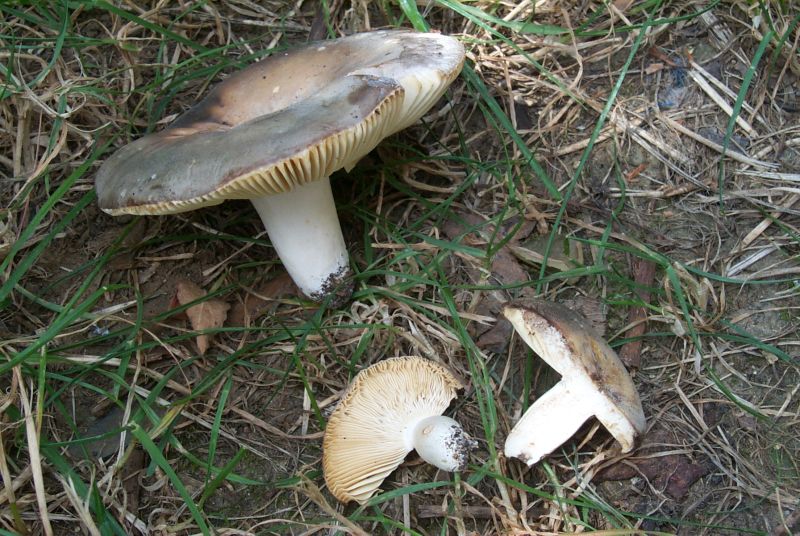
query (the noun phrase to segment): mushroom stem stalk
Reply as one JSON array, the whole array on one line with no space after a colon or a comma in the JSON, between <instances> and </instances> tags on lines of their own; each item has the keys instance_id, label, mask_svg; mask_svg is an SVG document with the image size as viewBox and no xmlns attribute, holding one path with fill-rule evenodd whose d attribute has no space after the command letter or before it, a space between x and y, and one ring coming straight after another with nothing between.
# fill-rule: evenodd
<instances>
[{"instance_id":1,"label":"mushroom stem stalk","mask_svg":"<svg viewBox=\"0 0 800 536\"><path fill-rule=\"evenodd\" d=\"M528 409L507 437L504 449L506 457L517 457L530 466L537 462L571 437L585 421L594 415L596 410L594 397L589 389L577 382L570 382L562 380L536 400Z\"/></svg>"},{"instance_id":2,"label":"mushroom stem stalk","mask_svg":"<svg viewBox=\"0 0 800 536\"><path fill-rule=\"evenodd\" d=\"M421 458L427 462L445 471L461 471L466 468L470 451L477 447L477 442L467 435L459 423L453 419L445 416L432 416L420 420L411 430L413 447Z\"/></svg>"},{"instance_id":3,"label":"mushroom stem stalk","mask_svg":"<svg viewBox=\"0 0 800 536\"><path fill-rule=\"evenodd\" d=\"M296 187L287 193L251 199L264 224L272 244L287 271L302 292L315 301L319 301L329 294L350 274L347 252L333 198L329 177ZM346 300L349 296L349 291L347 296L340 296Z\"/></svg>"}]
</instances>

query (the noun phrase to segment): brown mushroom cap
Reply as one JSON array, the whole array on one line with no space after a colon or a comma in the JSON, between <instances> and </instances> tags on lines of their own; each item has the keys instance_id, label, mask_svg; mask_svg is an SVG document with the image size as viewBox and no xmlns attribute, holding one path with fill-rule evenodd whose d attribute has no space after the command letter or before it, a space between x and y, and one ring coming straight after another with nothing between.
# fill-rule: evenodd
<instances>
[{"instance_id":1,"label":"brown mushroom cap","mask_svg":"<svg viewBox=\"0 0 800 536\"><path fill-rule=\"evenodd\" d=\"M295 186L320 179L341 168L349 168L387 136L417 120L436 101L459 72L463 59L463 47L455 39L438 35L397 30L364 33L329 41L316 42L290 51L275 53L224 80L203 100L162 132L148 135L122 148L105 162L95 178L100 207L110 213L158 214L179 212L219 203L228 198L250 198L289 191Z\"/></svg>"},{"instance_id":2,"label":"brown mushroom cap","mask_svg":"<svg viewBox=\"0 0 800 536\"><path fill-rule=\"evenodd\" d=\"M297 185L324 177L348 163L354 154L362 155L370 150L384 137L386 124L396 118L401 103L402 89L391 81L360 76L347 78L330 85L327 91L288 108L232 126L210 121L198 122L185 127L173 126L159 133L139 139L111 156L99 171L96 179L98 198L102 208L111 213L158 214L180 212L221 203L225 199L258 197L290 190ZM317 125L309 129L297 125Z\"/></svg>"},{"instance_id":3,"label":"brown mushroom cap","mask_svg":"<svg viewBox=\"0 0 800 536\"><path fill-rule=\"evenodd\" d=\"M560 304L541 300L508 305L504 309L504 314L527 345L562 376L561 381L532 405L510 433L506 443L506 455L519 457L532 464L568 438L587 417L594 415L620 443L623 453L632 450L635 436L646 430L646 422L640 399L632 379L614 351L593 329L586 320ZM544 425L552 429L537 429Z\"/></svg>"},{"instance_id":4,"label":"brown mushroom cap","mask_svg":"<svg viewBox=\"0 0 800 536\"><path fill-rule=\"evenodd\" d=\"M323 471L328 488L337 499L343 502L354 500L362 504L376 492L384 479L401 464L413 447L413 427L421 421L441 415L455 397L457 390L463 388L462 383L444 367L422 357L400 357L383 360L361 371L356 377L328 421L323 442Z\"/></svg>"}]
</instances>

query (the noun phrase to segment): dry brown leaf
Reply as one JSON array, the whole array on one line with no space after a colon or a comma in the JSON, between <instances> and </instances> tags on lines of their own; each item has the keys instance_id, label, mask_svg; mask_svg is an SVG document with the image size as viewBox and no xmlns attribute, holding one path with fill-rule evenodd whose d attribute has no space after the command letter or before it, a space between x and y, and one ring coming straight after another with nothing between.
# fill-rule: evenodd
<instances>
[{"instance_id":1,"label":"dry brown leaf","mask_svg":"<svg viewBox=\"0 0 800 536\"><path fill-rule=\"evenodd\" d=\"M187 308L186 314L193 329L197 331L221 327L225 322L230 305L222 300L210 299ZM192 282L187 280L182 280L177 283L177 291L176 298L178 303L182 305L198 300L207 294L203 289ZM207 350L210 343L211 334L199 334L196 339L199 353L203 355Z\"/></svg>"},{"instance_id":2,"label":"dry brown leaf","mask_svg":"<svg viewBox=\"0 0 800 536\"><path fill-rule=\"evenodd\" d=\"M248 289L242 301L235 304L228 319L230 326L249 326L251 320L255 319L277 305L279 299L288 296L299 296L299 291L288 273L284 272L255 290Z\"/></svg>"},{"instance_id":3,"label":"dry brown leaf","mask_svg":"<svg viewBox=\"0 0 800 536\"><path fill-rule=\"evenodd\" d=\"M672 498L679 501L685 497L691 487L701 478L709 473L713 467L709 459L704 456L691 457L686 454L665 454L676 441L675 433L662 428L651 429L642 439L642 443L636 457L609 465L593 478L595 482L627 480L642 475L657 489L663 490Z\"/></svg>"}]
</instances>

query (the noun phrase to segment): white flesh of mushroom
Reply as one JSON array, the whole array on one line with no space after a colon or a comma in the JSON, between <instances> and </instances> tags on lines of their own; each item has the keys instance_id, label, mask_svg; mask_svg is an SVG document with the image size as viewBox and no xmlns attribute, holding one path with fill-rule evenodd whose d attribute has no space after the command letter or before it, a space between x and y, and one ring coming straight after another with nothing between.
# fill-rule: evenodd
<instances>
[{"instance_id":1,"label":"white flesh of mushroom","mask_svg":"<svg viewBox=\"0 0 800 536\"><path fill-rule=\"evenodd\" d=\"M604 403L601 397L596 396L596 389L588 382L562 380L536 400L514 427L506 440L504 450L506 457L515 457L521 459L529 466L534 464L568 440L578 429L581 425L596 413L598 404Z\"/></svg>"},{"instance_id":2,"label":"white flesh of mushroom","mask_svg":"<svg viewBox=\"0 0 800 536\"><path fill-rule=\"evenodd\" d=\"M348 257L328 177L295 188L287 193L251 199L264 224L272 244L287 271L302 292L313 299L324 297L349 272Z\"/></svg>"}]
</instances>

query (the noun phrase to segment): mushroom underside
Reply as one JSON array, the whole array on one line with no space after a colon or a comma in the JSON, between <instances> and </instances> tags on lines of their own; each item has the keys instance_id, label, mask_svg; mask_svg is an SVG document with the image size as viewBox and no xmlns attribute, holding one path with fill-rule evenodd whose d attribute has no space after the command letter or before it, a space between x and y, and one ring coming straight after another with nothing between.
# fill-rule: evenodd
<instances>
[{"instance_id":1,"label":"mushroom underside","mask_svg":"<svg viewBox=\"0 0 800 536\"><path fill-rule=\"evenodd\" d=\"M442 366L421 357L410 356L386 359L362 370L356 377L328 421L323 442L323 472L330 492L342 502L354 500L362 504L377 492L383 480L400 465L408 454L415 449L422 458L443 470L453 471L465 468L469 451L475 444L456 421L441 414L456 395L456 390L463 387L460 381Z\"/></svg>"}]
</instances>

